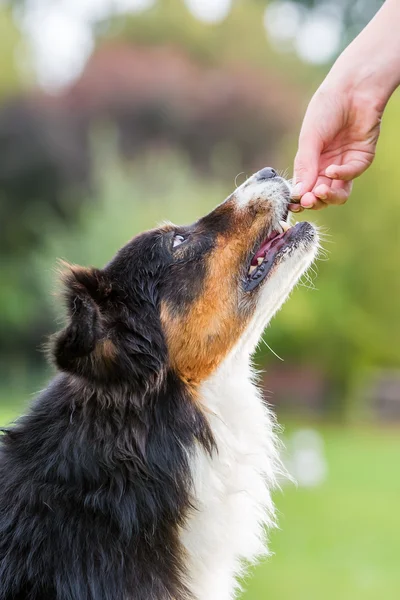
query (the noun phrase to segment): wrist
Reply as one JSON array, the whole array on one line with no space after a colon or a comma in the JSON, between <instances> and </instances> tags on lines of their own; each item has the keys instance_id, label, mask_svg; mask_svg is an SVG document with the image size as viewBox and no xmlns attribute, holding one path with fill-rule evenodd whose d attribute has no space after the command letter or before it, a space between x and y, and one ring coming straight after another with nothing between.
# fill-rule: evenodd
<instances>
[{"instance_id":1,"label":"wrist","mask_svg":"<svg viewBox=\"0 0 400 600\"><path fill-rule=\"evenodd\" d=\"M400 0L387 0L372 20L366 27L344 51L333 66L330 75L333 83L342 89L347 88L354 93L376 97L377 101L384 107L392 94L400 84L400 36L391 34L394 24L400 23Z\"/></svg>"},{"instance_id":2,"label":"wrist","mask_svg":"<svg viewBox=\"0 0 400 600\"><path fill-rule=\"evenodd\" d=\"M393 68L393 61L386 60L383 55L368 58L365 53L358 53L355 57L349 56L350 53L343 53L337 60L333 66L326 80L330 88L355 98L355 96L369 98L378 109L383 111L388 101L395 90L400 84L400 48L399 50L399 57L396 57L398 69Z\"/></svg>"}]
</instances>

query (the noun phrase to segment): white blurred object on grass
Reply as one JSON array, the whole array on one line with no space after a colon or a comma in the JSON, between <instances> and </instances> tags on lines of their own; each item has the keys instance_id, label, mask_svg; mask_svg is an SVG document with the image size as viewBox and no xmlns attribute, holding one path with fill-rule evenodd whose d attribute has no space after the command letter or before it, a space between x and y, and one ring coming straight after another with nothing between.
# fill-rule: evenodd
<instances>
[{"instance_id":1,"label":"white blurred object on grass","mask_svg":"<svg viewBox=\"0 0 400 600\"><path fill-rule=\"evenodd\" d=\"M287 443L287 447L288 455L286 461L286 467L288 471L300 487L316 487L322 484L326 480L328 473L327 460L326 462L324 441L322 437L316 430L310 429L301 429L294 432L289 439Z\"/></svg>"}]
</instances>

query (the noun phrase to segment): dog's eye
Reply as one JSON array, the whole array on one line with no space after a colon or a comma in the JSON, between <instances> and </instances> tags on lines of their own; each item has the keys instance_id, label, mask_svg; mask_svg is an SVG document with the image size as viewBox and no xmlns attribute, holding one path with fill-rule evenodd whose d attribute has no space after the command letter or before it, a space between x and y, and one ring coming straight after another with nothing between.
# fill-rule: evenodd
<instances>
[{"instance_id":1,"label":"dog's eye","mask_svg":"<svg viewBox=\"0 0 400 600\"><path fill-rule=\"evenodd\" d=\"M186 239L185 237L179 234L176 234L173 239L173 248L174 248L182 244Z\"/></svg>"}]
</instances>

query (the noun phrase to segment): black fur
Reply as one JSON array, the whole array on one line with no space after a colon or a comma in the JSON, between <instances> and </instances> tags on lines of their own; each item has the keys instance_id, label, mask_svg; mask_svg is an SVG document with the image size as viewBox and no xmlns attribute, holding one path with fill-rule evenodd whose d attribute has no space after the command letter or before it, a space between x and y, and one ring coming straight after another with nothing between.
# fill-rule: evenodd
<instances>
[{"instance_id":1,"label":"black fur","mask_svg":"<svg viewBox=\"0 0 400 600\"><path fill-rule=\"evenodd\" d=\"M69 267L64 281L69 322L51 343L51 356L61 371L36 401L29 412L2 436L0 455L0 600L188 600L191 596L185 584L184 559L177 532L192 508L190 458L197 443L212 453L214 444L207 421L183 383L169 367L167 349L160 323L159 310L162 297L172 298L174 288L168 283L173 269L186 269L189 262L197 277L197 292L201 287L202 274L201 257L212 247L213 237L208 227L207 235L199 235L197 250L175 259L171 250L173 232L152 231L133 240L102 270Z\"/></svg>"}]
</instances>

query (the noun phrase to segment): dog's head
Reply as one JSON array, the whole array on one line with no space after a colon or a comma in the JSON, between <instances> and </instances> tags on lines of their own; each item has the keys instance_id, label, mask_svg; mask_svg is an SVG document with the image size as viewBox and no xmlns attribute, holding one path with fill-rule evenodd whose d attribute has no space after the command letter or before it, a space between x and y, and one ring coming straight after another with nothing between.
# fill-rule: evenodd
<instances>
[{"instance_id":1,"label":"dog's head","mask_svg":"<svg viewBox=\"0 0 400 600\"><path fill-rule=\"evenodd\" d=\"M146 390L161 383L167 372L174 371L181 379L194 388L209 376L235 347L248 354L252 352L267 323L282 304L297 281L313 260L318 245L317 234L313 226L302 221L290 229L287 222L290 193L288 183L267 167L251 177L210 213L190 226L178 227L169 224L137 236L119 251L113 260L102 270L70 266L65 277L69 322L64 330L56 336L53 350L57 364L61 369L101 381L132 382Z\"/></svg>"}]
</instances>

